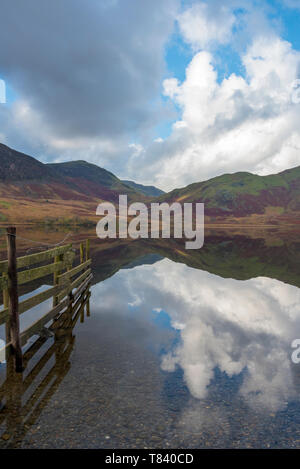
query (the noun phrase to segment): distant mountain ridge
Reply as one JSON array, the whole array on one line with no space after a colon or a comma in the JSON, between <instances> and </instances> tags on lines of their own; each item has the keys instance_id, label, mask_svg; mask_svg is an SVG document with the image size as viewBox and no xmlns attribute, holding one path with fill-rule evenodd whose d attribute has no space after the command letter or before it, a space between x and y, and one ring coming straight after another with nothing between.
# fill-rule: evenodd
<instances>
[{"instance_id":1,"label":"distant mountain ridge","mask_svg":"<svg viewBox=\"0 0 300 469\"><path fill-rule=\"evenodd\" d=\"M111 172L94 164L82 160L58 163L45 164L30 156L12 149L0 143L0 183L23 185L26 194L43 196L46 190L48 198L53 185L52 197L56 194L60 197L64 198L68 197L72 199L74 196L74 191L87 196L104 198L106 200L116 202L119 194L127 194L129 199L138 197L140 194L147 197L164 194L164 192L157 189L153 186L145 186L129 181L122 181ZM32 184L34 180L34 190L30 191ZM66 189L70 189L69 197ZM62 183L65 187L63 188L59 187ZM42 183L43 187L37 187Z\"/></svg>"},{"instance_id":2,"label":"distant mountain ridge","mask_svg":"<svg viewBox=\"0 0 300 469\"><path fill-rule=\"evenodd\" d=\"M92 197L96 197L113 202L117 202L119 194L127 194L130 200L138 198L140 193L124 183L112 173L94 164L82 160L60 163L54 163L45 165L58 174L58 177L63 179L65 183L71 185L77 191Z\"/></svg>"},{"instance_id":3,"label":"distant mountain ridge","mask_svg":"<svg viewBox=\"0 0 300 469\"><path fill-rule=\"evenodd\" d=\"M0 196L5 196L56 199L69 200L78 200L82 197L84 200L97 199L114 202L118 202L118 197L120 193L128 195L129 199L135 199L139 197L140 193L125 184L112 173L96 165L83 161L74 161L63 163L45 164L28 155L14 150L0 143Z\"/></svg>"},{"instance_id":4,"label":"distant mountain ridge","mask_svg":"<svg viewBox=\"0 0 300 469\"><path fill-rule=\"evenodd\" d=\"M166 193L162 190L154 186L147 186L133 182L133 181L126 180L122 180L123 183L131 187L146 196L147 196L157 197L164 194Z\"/></svg>"},{"instance_id":5,"label":"distant mountain ridge","mask_svg":"<svg viewBox=\"0 0 300 469\"><path fill-rule=\"evenodd\" d=\"M14 150L0 143L0 180L10 182L14 181L35 180L51 180L57 176L55 172L51 168L32 157L23 153Z\"/></svg>"},{"instance_id":6,"label":"distant mountain ridge","mask_svg":"<svg viewBox=\"0 0 300 469\"><path fill-rule=\"evenodd\" d=\"M117 203L120 194L128 194L128 201L142 201L148 204L152 201L159 202L201 202L205 204L206 223L223 224L300 224L300 166L292 168L275 175L260 176L245 172L226 174L165 193L153 186L144 186L131 181L121 180L112 173L96 165L82 160L59 163L44 164L30 156L0 144L0 221L25 221L42 220L50 218L54 220L70 218L96 220L95 209L99 202L106 201Z\"/></svg>"}]
</instances>

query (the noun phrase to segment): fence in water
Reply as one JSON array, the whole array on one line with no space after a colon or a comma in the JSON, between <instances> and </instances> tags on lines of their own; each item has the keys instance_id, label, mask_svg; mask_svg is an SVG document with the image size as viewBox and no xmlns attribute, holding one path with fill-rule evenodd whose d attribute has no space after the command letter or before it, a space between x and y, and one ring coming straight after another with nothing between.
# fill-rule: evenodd
<instances>
[{"instance_id":1,"label":"fence in water","mask_svg":"<svg viewBox=\"0 0 300 469\"><path fill-rule=\"evenodd\" d=\"M0 352L8 364L11 355L14 359L15 371L22 372L24 367L22 349L33 335L51 335L53 326L48 324L53 320L57 325L60 316L68 311L74 311L83 300L87 298L92 278L89 240L80 244L79 256L81 261L74 268L75 251L70 244L41 252L16 258L16 231L15 227L9 227L7 233L8 259L0 262L0 290L2 290L2 300L3 306L0 312L0 325L5 324L6 344ZM19 316L36 306L41 304L50 298L53 298L52 307L41 317L20 333ZM28 284L30 291L30 285L39 280L45 278L49 280L49 276L53 277L51 285L45 290L19 301L19 288ZM88 298L86 304L87 315L89 315L89 303Z\"/></svg>"},{"instance_id":2,"label":"fence in water","mask_svg":"<svg viewBox=\"0 0 300 469\"><path fill-rule=\"evenodd\" d=\"M8 447L17 447L22 441L31 427L35 424L41 413L51 399L69 370L71 365L69 359L75 344L75 337L73 330L79 318L83 322L85 308L89 316L89 305L90 292L86 291L84 295L78 298L72 308L68 308L50 325L49 329L53 333L53 337L38 336L23 354L23 360L24 370L20 373L15 371L13 356L9 356L6 365L6 375L0 386L0 441Z\"/></svg>"}]
</instances>

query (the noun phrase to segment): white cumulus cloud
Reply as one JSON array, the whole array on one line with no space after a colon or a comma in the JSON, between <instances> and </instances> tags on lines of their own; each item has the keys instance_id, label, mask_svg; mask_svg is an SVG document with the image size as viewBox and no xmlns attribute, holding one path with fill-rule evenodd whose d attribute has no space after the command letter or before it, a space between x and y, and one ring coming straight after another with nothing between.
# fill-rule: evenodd
<instances>
[{"instance_id":1,"label":"white cumulus cloud","mask_svg":"<svg viewBox=\"0 0 300 469\"><path fill-rule=\"evenodd\" d=\"M300 164L300 133L298 124L300 116L300 106L292 101L293 84L297 78L300 60L300 53L292 48L291 44L276 37L268 37L260 36L252 43L241 58L245 71L244 77L233 73L227 78L219 80L212 52L203 51L196 53L187 68L185 80L181 83L176 78L170 78L164 81L164 93L181 111L180 119L173 125L172 134L158 147L150 146L134 168L138 172L142 166L147 168L147 177L151 173L156 184L165 189L169 189L205 179L226 172L251 171L262 175L277 172Z\"/></svg>"},{"instance_id":2,"label":"white cumulus cloud","mask_svg":"<svg viewBox=\"0 0 300 469\"><path fill-rule=\"evenodd\" d=\"M211 7L207 3L202 2L193 5L182 13L178 18L179 26L184 39L196 49L200 48L202 49L216 43L228 43L231 38L231 32L236 20L236 18L231 9L225 4L217 6L215 1L213 7Z\"/></svg>"}]
</instances>

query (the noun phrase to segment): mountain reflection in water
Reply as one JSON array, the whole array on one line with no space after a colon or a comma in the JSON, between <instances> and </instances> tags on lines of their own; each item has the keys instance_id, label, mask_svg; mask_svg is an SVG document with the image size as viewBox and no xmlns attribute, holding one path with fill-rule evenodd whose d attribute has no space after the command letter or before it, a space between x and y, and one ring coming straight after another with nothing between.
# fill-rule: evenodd
<instances>
[{"instance_id":1,"label":"mountain reflection in water","mask_svg":"<svg viewBox=\"0 0 300 469\"><path fill-rule=\"evenodd\" d=\"M91 317L83 323L78 323L74 330L75 345L61 368L64 373L53 395L49 395L41 410L29 424L25 434L17 433L22 418L15 409L12 416L4 398L0 415L0 425L7 417L10 422L9 430L0 427L5 436L0 447L167 447L299 447L300 404L299 400L300 366L291 362L291 342L300 336L300 313L299 232L254 236L236 235L214 231L206 236L204 247L198 251L185 251L182 244L171 240L152 240L103 243L96 239L91 243L93 263L94 284L91 289L90 307ZM2 364L0 376L4 382L5 368ZM9 436L15 432L19 438ZM82 233L84 239L89 233Z\"/></svg>"}]
</instances>

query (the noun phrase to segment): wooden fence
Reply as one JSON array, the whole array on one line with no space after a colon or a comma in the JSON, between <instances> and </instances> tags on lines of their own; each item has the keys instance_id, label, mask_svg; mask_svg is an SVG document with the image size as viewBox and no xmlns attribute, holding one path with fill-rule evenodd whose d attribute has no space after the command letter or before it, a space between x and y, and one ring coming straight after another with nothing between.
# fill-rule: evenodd
<instances>
[{"instance_id":1,"label":"wooden fence","mask_svg":"<svg viewBox=\"0 0 300 469\"><path fill-rule=\"evenodd\" d=\"M33 335L39 333L50 320L55 319L68 308L72 308L79 298L84 295L92 280L89 241L80 245L80 264L73 268L75 253L71 244L54 248L46 251L14 259L16 238L15 229L7 228L8 244L8 260L0 262L0 289L3 293L3 308L0 312L0 325L6 323L6 355L14 354L16 371L22 372L23 368L22 357L22 348ZM53 297L53 304L51 309L29 327L20 333L19 328L19 315ZM18 295L18 287L25 284L53 274L53 285L48 289L20 302Z\"/></svg>"},{"instance_id":2,"label":"wooden fence","mask_svg":"<svg viewBox=\"0 0 300 469\"><path fill-rule=\"evenodd\" d=\"M68 372L71 365L69 359L75 343L75 337L73 330L80 317L82 323L85 307L89 316L89 304L90 292L86 291L75 302L71 307L66 309L49 327L53 334L53 341L45 337L38 337L23 354L24 372L16 373L13 361L13 355L9 356L6 365L6 379L0 387L0 403L1 407L0 418L0 440L4 446L14 448L18 447L28 431L35 423L42 411L51 399L53 395Z\"/></svg>"}]
</instances>

